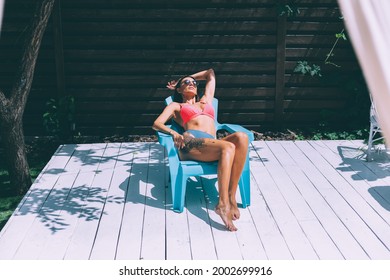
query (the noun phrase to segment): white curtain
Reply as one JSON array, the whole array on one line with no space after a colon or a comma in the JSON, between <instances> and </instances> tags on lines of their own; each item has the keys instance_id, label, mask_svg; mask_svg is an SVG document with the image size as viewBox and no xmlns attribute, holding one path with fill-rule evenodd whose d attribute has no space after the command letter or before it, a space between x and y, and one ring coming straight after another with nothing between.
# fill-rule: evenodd
<instances>
[{"instance_id":1,"label":"white curtain","mask_svg":"<svg viewBox=\"0 0 390 280\"><path fill-rule=\"evenodd\" d=\"M388 143L390 138L390 0L338 0L349 36L357 56L378 113L378 120L384 136Z\"/></svg>"},{"instance_id":2,"label":"white curtain","mask_svg":"<svg viewBox=\"0 0 390 280\"><path fill-rule=\"evenodd\" d=\"M4 0L0 0L0 34L1 36L2 21L3 18L4 4L5 1Z\"/></svg>"}]
</instances>

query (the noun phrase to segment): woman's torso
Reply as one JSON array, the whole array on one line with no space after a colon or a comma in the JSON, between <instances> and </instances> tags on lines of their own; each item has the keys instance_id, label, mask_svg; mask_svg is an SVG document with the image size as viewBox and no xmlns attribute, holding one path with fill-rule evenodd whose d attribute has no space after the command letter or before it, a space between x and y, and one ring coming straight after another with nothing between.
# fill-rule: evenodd
<instances>
[{"instance_id":1,"label":"woman's torso","mask_svg":"<svg viewBox=\"0 0 390 280\"><path fill-rule=\"evenodd\" d=\"M190 104L184 103L180 104L178 114L175 114L175 119L180 117L180 121L179 121L185 130L190 130L190 129L203 131L214 136L216 135L216 131L214 117L215 119L215 113L212 104L204 102L198 102L194 104Z\"/></svg>"}]
</instances>

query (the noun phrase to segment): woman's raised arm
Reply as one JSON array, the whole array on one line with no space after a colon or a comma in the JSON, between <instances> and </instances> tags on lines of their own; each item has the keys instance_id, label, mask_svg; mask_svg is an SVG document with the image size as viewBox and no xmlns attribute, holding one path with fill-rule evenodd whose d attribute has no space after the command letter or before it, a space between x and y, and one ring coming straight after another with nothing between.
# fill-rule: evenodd
<instances>
[{"instance_id":1,"label":"woman's raised arm","mask_svg":"<svg viewBox=\"0 0 390 280\"><path fill-rule=\"evenodd\" d=\"M203 97L201 98L207 100L204 100L208 103L212 103L212 100L214 96L216 87L216 80L214 70L210 68L210 69L198 72L192 75L196 80L206 80L205 92Z\"/></svg>"}]
</instances>

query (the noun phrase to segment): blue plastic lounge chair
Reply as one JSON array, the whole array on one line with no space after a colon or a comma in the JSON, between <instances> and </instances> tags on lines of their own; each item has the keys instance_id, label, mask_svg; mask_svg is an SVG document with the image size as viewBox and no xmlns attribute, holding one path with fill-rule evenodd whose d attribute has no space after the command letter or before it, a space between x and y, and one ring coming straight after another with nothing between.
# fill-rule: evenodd
<instances>
[{"instance_id":1,"label":"blue plastic lounge chair","mask_svg":"<svg viewBox=\"0 0 390 280\"><path fill-rule=\"evenodd\" d=\"M170 184L172 193L173 209L176 212L182 212L184 207L185 194L187 181L189 177L196 176L217 174L217 162L181 161L171 136L157 131L158 142L166 148L169 166ZM249 154L249 148L246 161L239 183L239 191L240 191L242 207L245 208L250 205L250 177ZM217 131L220 130L225 130L230 133L238 132L240 131L246 133L249 139L250 144L254 139L253 133L239 125L229 124L221 124L217 122L218 101L215 97L213 100L213 105L215 112L215 123ZM170 128L182 134L183 130L182 127L173 121ZM172 101L172 97L167 97L165 102L168 106Z\"/></svg>"}]
</instances>

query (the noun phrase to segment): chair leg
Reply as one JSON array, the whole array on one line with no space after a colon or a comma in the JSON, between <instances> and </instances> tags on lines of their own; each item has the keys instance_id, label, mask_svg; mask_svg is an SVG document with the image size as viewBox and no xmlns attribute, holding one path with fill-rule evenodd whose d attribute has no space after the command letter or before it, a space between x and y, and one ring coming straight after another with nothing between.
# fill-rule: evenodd
<instances>
[{"instance_id":1,"label":"chair leg","mask_svg":"<svg viewBox=\"0 0 390 280\"><path fill-rule=\"evenodd\" d=\"M239 186L242 204L242 207L245 208L250 205L250 174L249 163L249 159L247 159L242 173L239 182Z\"/></svg>"},{"instance_id":2,"label":"chair leg","mask_svg":"<svg viewBox=\"0 0 390 280\"><path fill-rule=\"evenodd\" d=\"M175 185L172 189L172 191L173 211L181 213L182 211L183 213L185 196L186 191L186 187L188 176L184 175L181 169L178 173L176 177L177 178L172 178L172 180L171 184L175 184Z\"/></svg>"}]
</instances>

